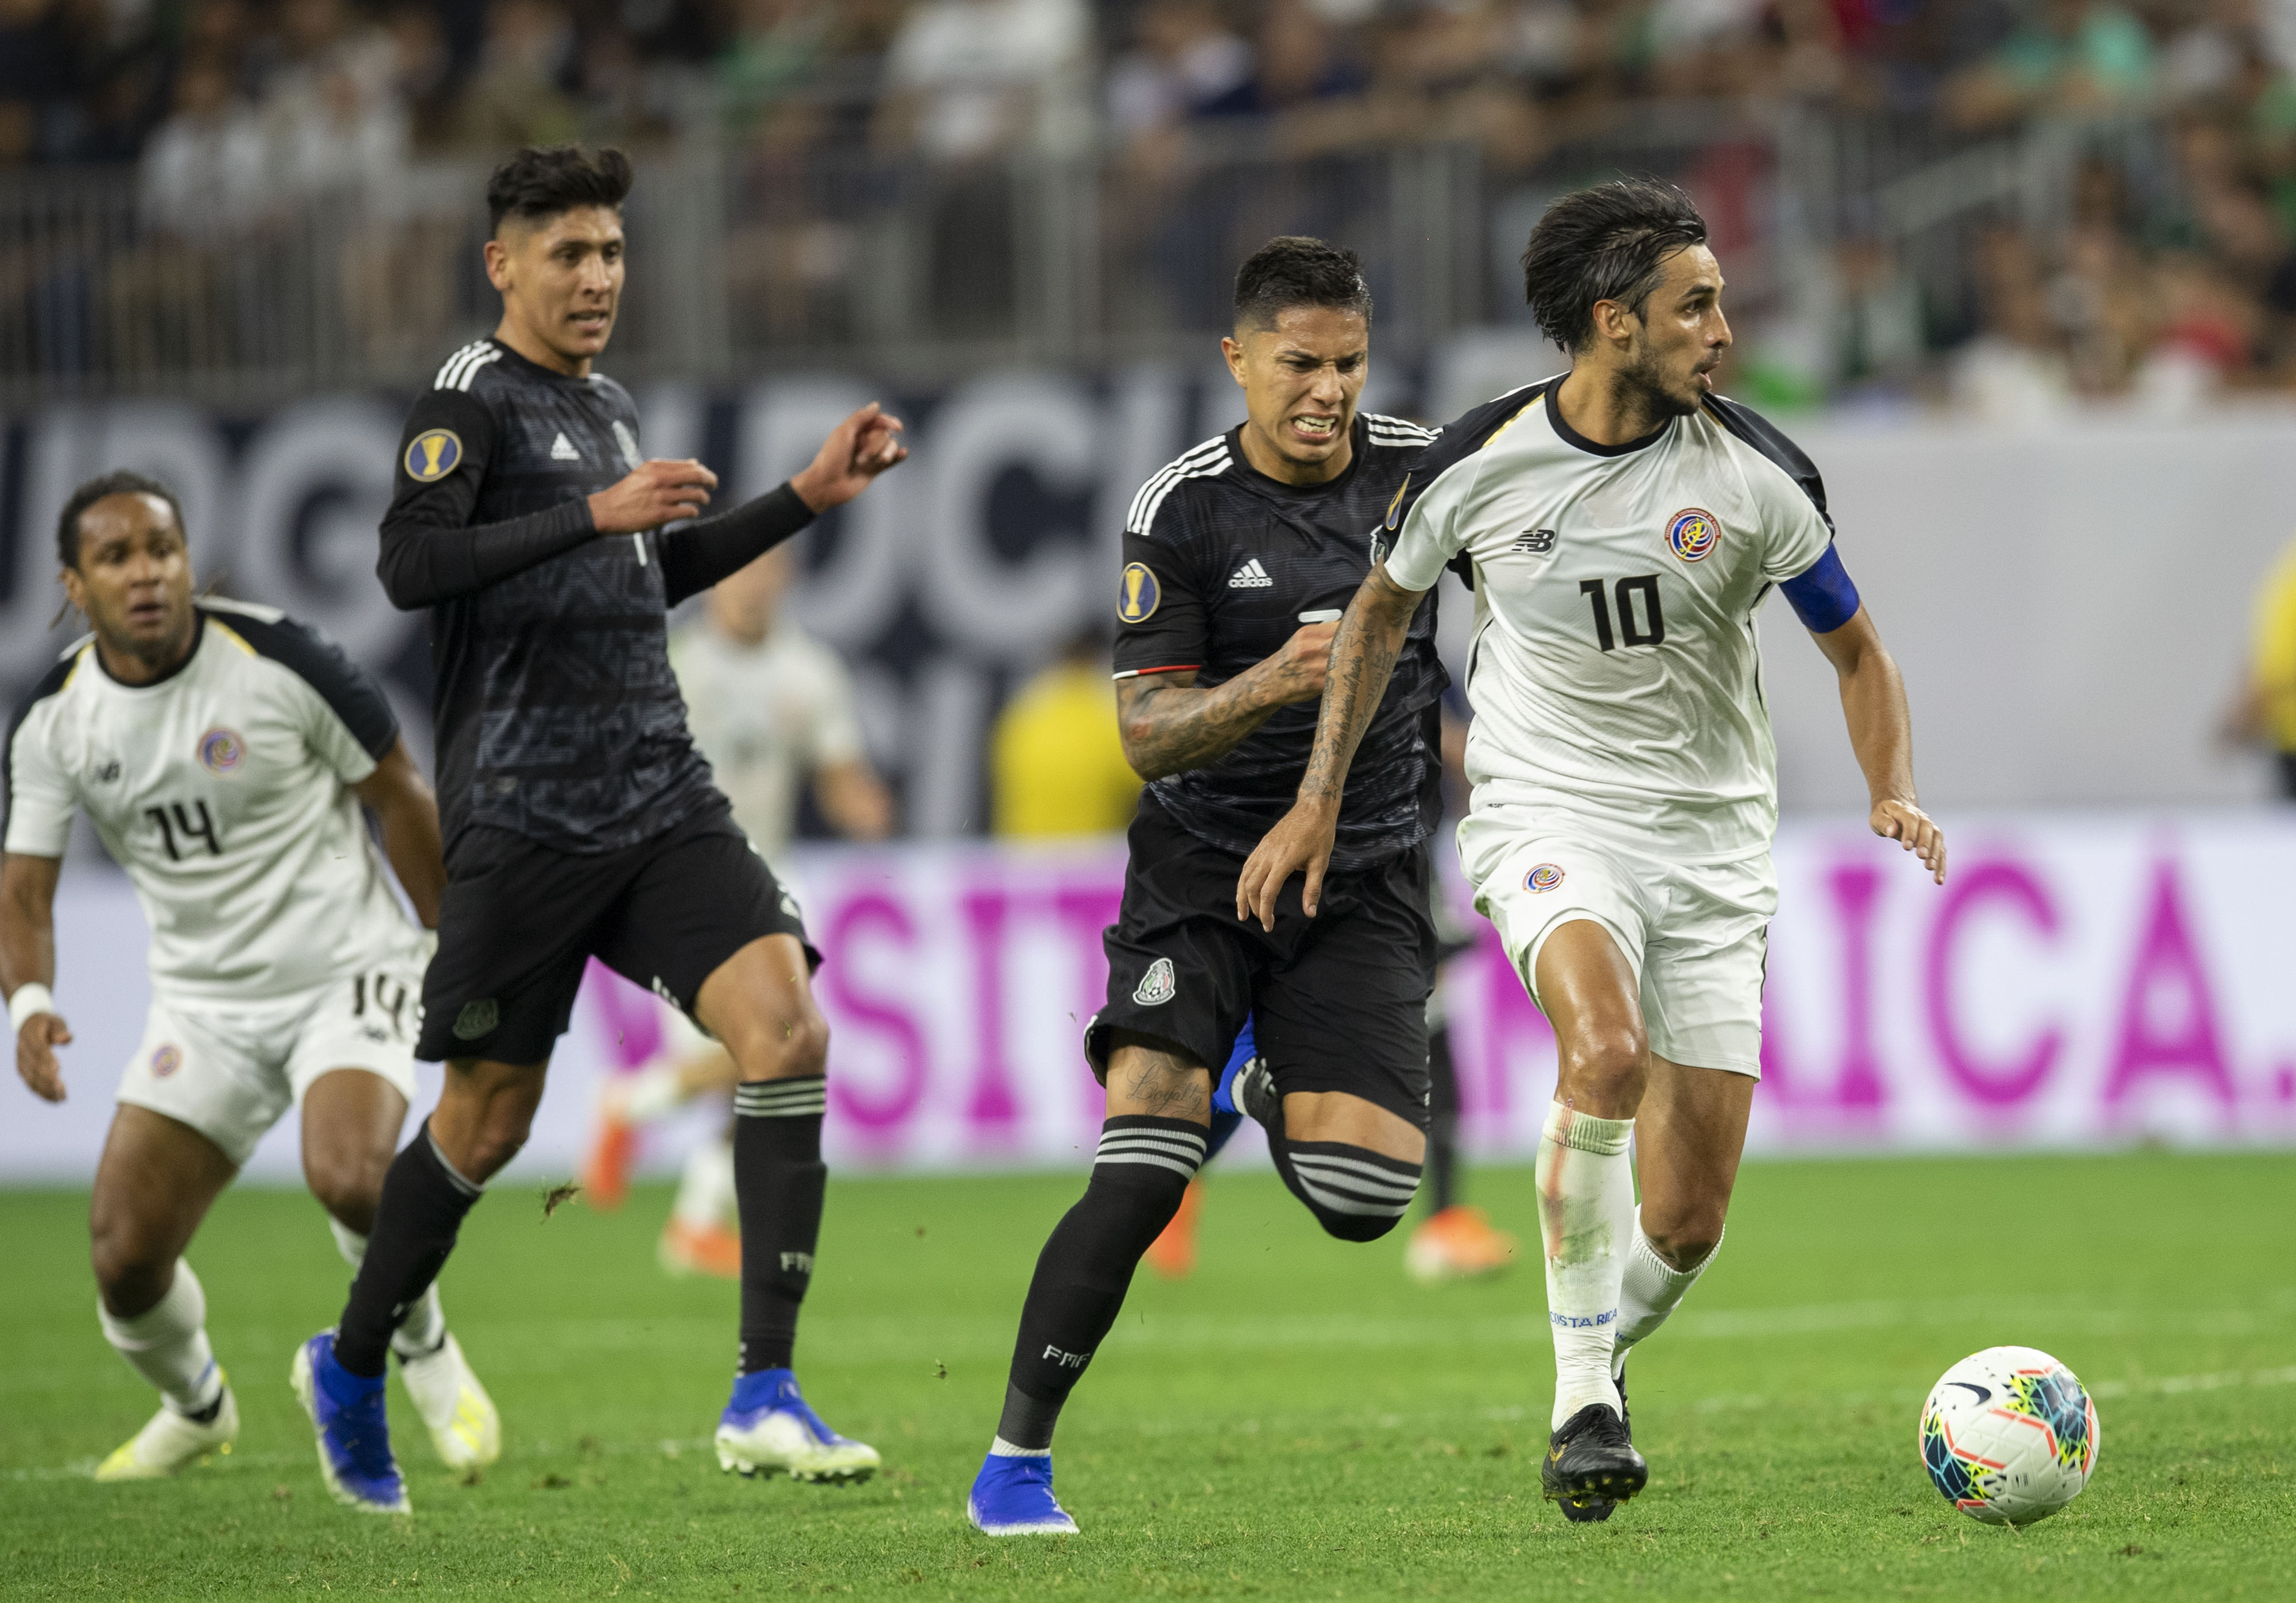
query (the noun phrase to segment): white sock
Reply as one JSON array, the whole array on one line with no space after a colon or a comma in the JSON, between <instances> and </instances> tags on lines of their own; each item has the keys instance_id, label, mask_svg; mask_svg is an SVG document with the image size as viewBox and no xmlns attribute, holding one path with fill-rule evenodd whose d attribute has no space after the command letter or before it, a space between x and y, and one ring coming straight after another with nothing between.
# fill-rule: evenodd
<instances>
[{"instance_id":1,"label":"white sock","mask_svg":"<svg viewBox=\"0 0 2296 1603\"><path fill-rule=\"evenodd\" d=\"M202 1286L187 1262L178 1258L169 1289L154 1307L133 1318L119 1319L99 1305L100 1323L108 1340L128 1363L161 1393L168 1406L181 1415L197 1415L215 1404L225 1384L204 1328L206 1306Z\"/></svg>"},{"instance_id":2,"label":"white sock","mask_svg":"<svg viewBox=\"0 0 2296 1603\"><path fill-rule=\"evenodd\" d=\"M1023 1458L1050 1458L1050 1448L1034 1449L1016 1446L999 1436L993 1438L989 1452L992 1457Z\"/></svg>"},{"instance_id":3,"label":"white sock","mask_svg":"<svg viewBox=\"0 0 2296 1603\"><path fill-rule=\"evenodd\" d=\"M659 1121L676 1112L686 1100L677 1064L668 1061L655 1061L634 1072L624 1083L619 1097L619 1114L626 1122L643 1125Z\"/></svg>"},{"instance_id":4,"label":"white sock","mask_svg":"<svg viewBox=\"0 0 2296 1603\"><path fill-rule=\"evenodd\" d=\"M1551 1428L1558 1428L1581 1408L1596 1403L1620 1407L1611 1366L1626 1257L1636 1219L1630 1148L1633 1119L1609 1120L1575 1112L1558 1102L1550 1105L1538 1146L1536 1166L1551 1329L1556 1353L1557 1388Z\"/></svg>"},{"instance_id":5,"label":"white sock","mask_svg":"<svg viewBox=\"0 0 2296 1603\"><path fill-rule=\"evenodd\" d=\"M435 1279L402 1319L393 1333L390 1346L403 1360L426 1355L438 1348L447 1333L438 1286ZM368 1239L329 1215L329 1224L341 1254L356 1270L363 1264Z\"/></svg>"},{"instance_id":6,"label":"white sock","mask_svg":"<svg viewBox=\"0 0 2296 1603\"><path fill-rule=\"evenodd\" d=\"M731 1136L711 1138L694 1147L685 1162L673 1210L674 1218L691 1228L706 1229L720 1226L735 1215L736 1201L734 1154Z\"/></svg>"},{"instance_id":7,"label":"white sock","mask_svg":"<svg viewBox=\"0 0 2296 1603\"><path fill-rule=\"evenodd\" d=\"M1654 1333L1662 1325L1718 1253L1721 1237L1693 1269L1677 1270L1659 1254L1641 1229L1638 1213L1624 1272L1611 1369L1614 1380L1622 1369L1628 1350Z\"/></svg>"}]
</instances>

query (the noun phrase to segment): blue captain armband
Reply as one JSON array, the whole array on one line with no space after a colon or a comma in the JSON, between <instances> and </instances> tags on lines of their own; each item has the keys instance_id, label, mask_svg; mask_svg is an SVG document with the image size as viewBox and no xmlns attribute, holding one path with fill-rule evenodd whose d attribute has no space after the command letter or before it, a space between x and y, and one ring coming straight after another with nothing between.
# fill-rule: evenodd
<instances>
[{"instance_id":1,"label":"blue captain armband","mask_svg":"<svg viewBox=\"0 0 2296 1603\"><path fill-rule=\"evenodd\" d=\"M1779 588L1804 626L1814 634L1828 634L1844 625L1857 613L1861 604L1858 593L1831 543L1817 562L1800 576L1782 583Z\"/></svg>"}]
</instances>

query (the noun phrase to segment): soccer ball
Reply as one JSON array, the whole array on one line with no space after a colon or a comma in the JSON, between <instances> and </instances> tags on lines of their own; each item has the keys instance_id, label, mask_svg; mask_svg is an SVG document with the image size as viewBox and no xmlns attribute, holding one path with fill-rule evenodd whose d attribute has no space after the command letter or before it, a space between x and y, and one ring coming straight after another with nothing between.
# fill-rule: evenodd
<instances>
[{"instance_id":1,"label":"soccer ball","mask_svg":"<svg viewBox=\"0 0 2296 1603\"><path fill-rule=\"evenodd\" d=\"M2086 1486L2096 1462L2100 1441L2097 1410L2072 1371L2046 1352L2022 1346L1998 1346L1977 1353L1951 1367L1932 1389L1923 1409L1918 1440L1927 1472L1940 1493L1962 1511L1986 1524L2022 1525L2042 1519L2069 1503Z\"/></svg>"}]
</instances>

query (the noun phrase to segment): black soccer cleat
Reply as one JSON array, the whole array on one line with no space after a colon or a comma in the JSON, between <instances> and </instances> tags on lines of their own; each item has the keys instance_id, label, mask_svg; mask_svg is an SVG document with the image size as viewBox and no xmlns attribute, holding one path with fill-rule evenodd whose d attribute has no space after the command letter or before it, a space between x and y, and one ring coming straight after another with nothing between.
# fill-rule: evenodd
<instances>
[{"instance_id":1,"label":"black soccer cleat","mask_svg":"<svg viewBox=\"0 0 2296 1603\"><path fill-rule=\"evenodd\" d=\"M1647 1464L1634 1448L1620 1414L1597 1402L1581 1409L1554 1433L1541 1469L1544 1497L1559 1504L1566 1518L1577 1523L1605 1520L1617 1504L1629 1500L1644 1487L1648 1475Z\"/></svg>"}]
</instances>

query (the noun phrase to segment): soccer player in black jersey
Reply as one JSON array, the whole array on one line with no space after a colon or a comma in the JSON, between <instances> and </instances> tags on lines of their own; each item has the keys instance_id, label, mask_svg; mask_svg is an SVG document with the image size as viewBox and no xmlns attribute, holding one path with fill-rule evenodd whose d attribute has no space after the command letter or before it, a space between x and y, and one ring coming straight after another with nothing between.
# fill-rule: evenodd
<instances>
[{"instance_id":1,"label":"soccer player in black jersey","mask_svg":"<svg viewBox=\"0 0 2296 1603\"><path fill-rule=\"evenodd\" d=\"M1271 933L1236 917L1235 879L1257 838L1288 810L1311 746L1334 621L1372 566L1371 540L1429 431L1357 410L1367 368L1372 301L1353 254L1313 239L1281 238L1258 251L1238 273L1234 335L1222 347L1246 399L1249 421L1185 454L1141 488L1127 522L1115 657L1121 733L1129 761L1149 781L1129 834L1130 859L1119 922L1108 931L1109 1000L1086 1030L1086 1054L1106 1089L1107 1120L1087 1190L1046 1242L1027 1297L999 1430L968 1503L972 1523L996 1535L1075 1530L1051 1492L1050 1445L1061 1406L1114 1320L1138 1259L1172 1217L1205 1153L1214 1113L1232 1107L1262 1122L1282 1178L1332 1236L1375 1240L1402 1219L1418 1186L1428 1116L1427 1000L1439 943L1430 916L1428 838L1439 812L1439 696L1447 681L1435 653L1433 602L1422 608L1371 736L1378 760L1349 793L1341 852L1321 917L1309 923L1294 894ZM1257 1054L1214 1079L1248 1020L1256 1029Z\"/></svg>"},{"instance_id":2,"label":"soccer player in black jersey","mask_svg":"<svg viewBox=\"0 0 2296 1603\"><path fill-rule=\"evenodd\" d=\"M705 518L716 477L697 462L642 459L630 396L591 366L611 336L624 275L621 214L632 172L619 151L524 150L491 177L486 267L504 304L496 333L450 356L406 423L377 571L397 605L430 609L439 801L447 873L417 1056L448 1064L441 1102L389 1170L368 1251L339 1325L299 1349L293 1379L317 1430L329 1487L357 1508L406 1508L382 1409L383 1358L392 1324L436 1278L482 1187L522 1146L588 957L666 996L726 1045L740 1067L734 1156L743 1248L740 1371L716 1437L724 1467L822 1479L861 1479L878 1465L875 1451L832 1433L808 1407L788 1367L823 1208L825 1025L808 991L813 951L793 901L747 843L689 737L666 649L666 611L752 561L903 458L898 422L866 407L838 426L808 467L765 497Z\"/></svg>"}]
</instances>

